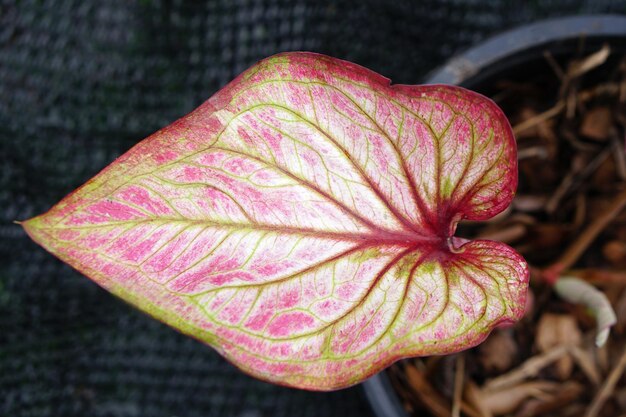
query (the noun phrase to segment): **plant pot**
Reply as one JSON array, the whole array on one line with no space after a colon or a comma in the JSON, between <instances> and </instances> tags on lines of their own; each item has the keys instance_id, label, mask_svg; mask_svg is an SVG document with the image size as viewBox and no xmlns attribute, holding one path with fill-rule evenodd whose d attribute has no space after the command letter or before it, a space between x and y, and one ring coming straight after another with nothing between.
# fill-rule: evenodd
<instances>
[{"instance_id":1,"label":"plant pot","mask_svg":"<svg viewBox=\"0 0 626 417\"><path fill-rule=\"evenodd\" d=\"M623 55L626 51L626 16L599 15L595 16L569 17L547 20L520 27L489 39L450 60L447 64L431 73L424 82L428 84L456 84L482 93L488 96L494 92L494 80L505 78L520 81L534 74L542 74L553 72L544 54L547 50L555 62L564 63L567 59L591 53L601 48L605 43L610 45L613 55ZM381 372L362 384L367 398L375 414L379 417L404 417L408 416L386 372Z\"/></svg>"}]
</instances>

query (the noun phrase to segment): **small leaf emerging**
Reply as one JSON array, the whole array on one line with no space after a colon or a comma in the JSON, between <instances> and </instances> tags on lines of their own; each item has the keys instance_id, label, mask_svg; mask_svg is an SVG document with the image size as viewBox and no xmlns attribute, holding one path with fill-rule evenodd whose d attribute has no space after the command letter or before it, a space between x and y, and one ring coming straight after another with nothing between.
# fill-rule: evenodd
<instances>
[{"instance_id":1,"label":"small leaf emerging","mask_svg":"<svg viewBox=\"0 0 626 417\"><path fill-rule=\"evenodd\" d=\"M597 326L596 345L601 348L606 342L610 332L610 328L617 322L617 318L609 300L604 293L600 291L588 283L575 277L561 277L555 283L554 288L558 295L563 299L569 302L577 304L581 304L588 308L596 320Z\"/></svg>"},{"instance_id":2,"label":"small leaf emerging","mask_svg":"<svg viewBox=\"0 0 626 417\"><path fill-rule=\"evenodd\" d=\"M486 220L502 210L511 202L517 183L516 149L510 127L501 111L490 100L461 88L445 86L391 86L388 79L354 64L311 53L290 53L266 59L248 70L189 115L147 138L49 211L23 224L30 236L42 246L107 289L164 322L211 345L247 373L272 382L309 389L326 390L354 385L402 357L451 353L479 344L497 324L517 320L523 315L528 279L527 263L507 245L489 241L467 241L452 237L459 219Z\"/></svg>"}]
</instances>

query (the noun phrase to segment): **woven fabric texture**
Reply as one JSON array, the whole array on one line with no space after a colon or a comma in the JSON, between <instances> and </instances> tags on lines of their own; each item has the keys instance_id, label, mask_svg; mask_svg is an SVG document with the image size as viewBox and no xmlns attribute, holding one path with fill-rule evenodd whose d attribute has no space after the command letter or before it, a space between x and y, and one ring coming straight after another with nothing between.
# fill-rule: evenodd
<instances>
[{"instance_id":1,"label":"woven fabric texture","mask_svg":"<svg viewBox=\"0 0 626 417\"><path fill-rule=\"evenodd\" d=\"M570 0L537 1L445 0L360 0L336 2L331 0L135 0L88 1L84 0L0 0L0 233L0 416L189 417L372 416L359 387L332 393L312 393L275 386L251 379L231 366L209 348L166 327L121 302L32 243L14 222L43 212L143 138L193 109L235 76L261 58L286 50L316 51L357 62L402 83L415 83L454 53L498 31L546 17L586 13L626 13L624 1Z\"/></svg>"}]
</instances>

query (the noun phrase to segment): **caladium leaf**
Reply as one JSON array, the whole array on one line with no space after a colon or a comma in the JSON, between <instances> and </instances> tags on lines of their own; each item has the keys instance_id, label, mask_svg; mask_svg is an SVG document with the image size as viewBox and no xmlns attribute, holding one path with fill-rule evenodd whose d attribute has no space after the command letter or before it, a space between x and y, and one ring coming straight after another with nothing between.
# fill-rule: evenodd
<instances>
[{"instance_id":1,"label":"caladium leaf","mask_svg":"<svg viewBox=\"0 0 626 417\"><path fill-rule=\"evenodd\" d=\"M517 183L516 149L511 130L502 112L487 98L460 88L445 86L392 86L387 79L357 65L316 54L290 53L266 59L248 70L189 115L147 138L49 211L22 224L34 240L108 290L168 324L207 343L246 372L266 380L297 387L322 390L345 387L358 382L405 356L452 353L478 344L499 323L518 320L524 311L528 272L524 260L505 244L487 241L468 242L453 235L459 219L488 220L511 202Z\"/></svg>"}]
</instances>

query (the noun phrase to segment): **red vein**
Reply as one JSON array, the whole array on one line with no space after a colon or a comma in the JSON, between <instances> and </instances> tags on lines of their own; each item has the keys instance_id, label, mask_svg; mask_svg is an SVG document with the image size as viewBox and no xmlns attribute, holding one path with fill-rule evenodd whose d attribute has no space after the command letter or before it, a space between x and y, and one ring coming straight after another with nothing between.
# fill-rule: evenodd
<instances>
[{"instance_id":1,"label":"red vein","mask_svg":"<svg viewBox=\"0 0 626 417\"><path fill-rule=\"evenodd\" d=\"M330 257L319 261L300 270L291 273L285 276L280 277L267 281L252 283L244 283L240 285L223 285L190 295L194 297L205 295L213 292L231 289L236 289L255 288L282 283L308 273L312 272L352 254L367 248L367 245L363 244L359 244Z\"/></svg>"},{"instance_id":2,"label":"red vein","mask_svg":"<svg viewBox=\"0 0 626 417\"><path fill-rule=\"evenodd\" d=\"M412 176L409 171L405 158L397 144L382 127L378 123L375 119L368 114L356 101L345 92L336 87L328 84L327 87L332 88L351 102L359 112L372 122L378 131L387 141L395 152L404 176L408 183L410 192L418 209L432 232L436 232L436 227L429 218L430 212L427 208L417 189L417 186ZM407 219L403 217L409 227L419 233L421 232ZM339 109L335 108L338 113L342 113ZM403 123L405 115L403 110L403 112ZM434 134L432 129L429 130ZM349 118L346 114L344 116Z\"/></svg>"},{"instance_id":3,"label":"red vein","mask_svg":"<svg viewBox=\"0 0 626 417\"><path fill-rule=\"evenodd\" d=\"M334 204L344 212L355 218L371 230L376 231L382 231L393 232L377 225L370 220L364 217L331 195L314 184L299 177L289 171L278 165L271 165L259 157L247 154L241 151L232 149L214 146L212 149L232 153L246 157L256 161L278 171L284 175L305 186L323 197Z\"/></svg>"},{"instance_id":4,"label":"red vein","mask_svg":"<svg viewBox=\"0 0 626 417\"><path fill-rule=\"evenodd\" d=\"M402 295L398 301L398 305L395 312L388 325L386 330L382 332L377 338L366 347L360 350L363 351L370 347L375 345L383 339L383 337L389 334L388 331L393 328L397 319L399 316L406 301L406 297L412 281L411 279L414 275L415 271L423 262L427 258L429 254L428 253L424 253L417 259L412 267L408 273L407 272L405 283L403 284L403 288ZM352 343L351 342L350 348L356 341L358 335ZM365 327L364 327L359 334L361 334Z\"/></svg>"},{"instance_id":5,"label":"red vein","mask_svg":"<svg viewBox=\"0 0 626 417\"><path fill-rule=\"evenodd\" d=\"M294 336L282 338L273 338L263 333L263 338L268 340L283 341L295 340L313 335L322 333L329 328L334 326L347 317L353 312L365 303L366 300L383 276L404 257L416 249L411 247L404 250L392 258L376 275L372 280L370 285L362 298L358 302L351 305L349 309L336 319L329 322L321 327L309 332L299 334ZM240 286L221 287L209 290L204 293L194 295L200 295L224 289L235 289L255 287L261 286L261 284L247 284ZM273 281L267 283L274 284L290 279L296 278L304 273L309 272L307 269L302 272L299 272L284 278L279 281ZM340 254L326 261L320 265L316 264L315 267L323 266L324 263L331 263L345 256L344 254ZM238 331L255 336L259 336L259 334L252 332L238 326ZM347 255L364 248L356 247L346 251ZM219 322L209 317L209 319L215 323Z\"/></svg>"},{"instance_id":6,"label":"red vein","mask_svg":"<svg viewBox=\"0 0 626 417\"><path fill-rule=\"evenodd\" d=\"M350 161L355 169L382 203L404 227L408 231L417 232L413 224L409 222L387 198L377 185L367 174L361 166L357 164L350 153L333 137L319 126L316 125L300 114L293 110L280 104L272 103L260 103L239 113L242 114L255 108L268 107L273 107L278 108L292 114L297 117L305 123L311 126L321 134L329 141L343 154L346 159Z\"/></svg>"}]
</instances>

